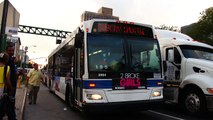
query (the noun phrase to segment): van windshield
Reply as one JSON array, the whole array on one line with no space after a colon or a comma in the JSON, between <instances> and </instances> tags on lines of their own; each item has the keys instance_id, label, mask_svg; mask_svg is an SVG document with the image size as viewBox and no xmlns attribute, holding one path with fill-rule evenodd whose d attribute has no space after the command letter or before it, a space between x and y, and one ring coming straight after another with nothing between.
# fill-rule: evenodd
<instances>
[{"instance_id":1,"label":"van windshield","mask_svg":"<svg viewBox=\"0 0 213 120\"><path fill-rule=\"evenodd\" d=\"M213 61L213 49L202 47L194 46L186 45L182 45L181 47L180 45L181 51L182 49L183 55L187 58L191 58L202 59L209 60Z\"/></svg>"}]
</instances>

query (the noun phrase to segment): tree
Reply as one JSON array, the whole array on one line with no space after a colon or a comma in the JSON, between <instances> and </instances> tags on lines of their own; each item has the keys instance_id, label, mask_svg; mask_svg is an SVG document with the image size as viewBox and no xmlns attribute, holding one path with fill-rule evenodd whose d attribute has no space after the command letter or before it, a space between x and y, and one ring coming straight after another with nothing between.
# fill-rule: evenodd
<instances>
[{"instance_id":1,"label":"tree","mask_svg":"<svg viewBox=\"0 0 213 120\"><path fill-rule=\"evenodd\" d=\"M213 7L211 7L207 9L201 13L201 16L198 22L190 25L189 27L188 25L187 31L186 29L184 33L190 36L194 39L199 41L204 42L208 44L213 45Z\"/></svg>"},{"instance_id":2,"label":"tree","mask_svg":"<svg viewBox=\"0 0 213 120\"><path fill-rule=\"evenodd\" d=\"M155 27L158 29L168 30L173 31L179 31L177 26L167 26L163 24L164 25L160 25L160 27Z\"/></svg>"},{"instance_id":3,"label":"tree","mask_svg":"<svg viewBox=\"0 0 213 120\"><path fill-rule=\"evenodd\" d=\"M200 30L202 38L204 38L204 39L207 43L211 43L213 46L213 7L211 7L205 10L205 11L201 13L202 17L200 19L198 23Z\"/></svg>"}]
</instances>

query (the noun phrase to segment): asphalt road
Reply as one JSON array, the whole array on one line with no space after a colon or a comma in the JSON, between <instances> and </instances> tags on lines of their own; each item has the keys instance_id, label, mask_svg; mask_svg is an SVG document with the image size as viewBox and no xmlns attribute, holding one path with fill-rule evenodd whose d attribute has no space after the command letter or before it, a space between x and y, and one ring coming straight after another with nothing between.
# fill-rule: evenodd
<instances>
[{"instance_id":1,"label":"asphalt road","mask_svg":"<svg viewBox=\"0 0 213 120\"><path fill-rule=\"evenodd\" d=\"M109 120L113 119L126 120L209 120L213 118L211 114L213 113L208 113L204 116L200 117L189 116L185 115L179 110L174 106L165 106L165 109L156 110L152 110L136 112L130 112L132 113L127 112L113 113L96 114L90 115L86 115L77 111L71 111L67 106L64 101L63 102L60 98L53 94L49 92L48 88L42 85L39 92L38 96L38 100L36 105L29 105L27 99L26 102L24 117L24 120L68 120L66 119L73 120Z\"/></svg>"}]
</instances>

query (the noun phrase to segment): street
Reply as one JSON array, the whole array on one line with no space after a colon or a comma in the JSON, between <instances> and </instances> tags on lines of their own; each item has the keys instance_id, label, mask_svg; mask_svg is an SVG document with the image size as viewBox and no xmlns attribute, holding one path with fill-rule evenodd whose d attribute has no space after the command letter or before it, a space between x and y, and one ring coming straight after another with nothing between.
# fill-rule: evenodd
<instances>
[{"instance_id":1,"label":"street","mask_svg":"<svg viewBox=\"0 0 213 120\"><path fill-rule=\"evenodd\" d=\"M155 110L142 111L138 112L126 113L128 112L112 113L109 114L105 113L96 115L94 114L90 115L86 115L77 111L71 111L66 105L64 101L63 101L55 95L49 92L48 88L43 85L41 85L40 90L38 96L38 100L36 105L29 105L27 99L26 102L24 117L25 120L47 120L45 119L52 120L64 120L68 119L77 120L92 120L109 119L107 120L113 119L130 120L128 119L141 120L141 119L148 120L157 120L155 119L162 120L186 120L184 119L191 120L209 120L213 118L211 116L210 118L210 113L207 113L207 115L202 117L196 117L184 115L178 110L177 111L176 107L170 106L165 106L165 109Z\"/></svg>"}]
</instances>

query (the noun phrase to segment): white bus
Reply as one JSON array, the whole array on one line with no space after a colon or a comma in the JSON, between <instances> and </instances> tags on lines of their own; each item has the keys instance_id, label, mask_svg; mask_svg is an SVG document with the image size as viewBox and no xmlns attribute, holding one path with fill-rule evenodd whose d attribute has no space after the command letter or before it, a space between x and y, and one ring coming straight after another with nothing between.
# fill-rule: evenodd
<instances>
[{"instance_id":1,"label":"white bus","mask_svg":"<svg viewBox=\"0 0 213 120\"><path fill-rule=\"evenodd\" d=\"M87 21L84 21L78 29L77 29L65 40L49 55L48 60L49 86L51 91L63 99L69 104L71 108L77 108L82 111L89 112L96 111L103 112L109 110L137 110L157 108L163 101L163 86L162 71L161 58L158 40L155 37L153 27L149 25L130 22L114 20L95 19Z\"/></svg>"}]
</instances>

